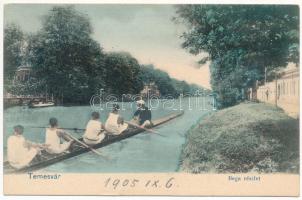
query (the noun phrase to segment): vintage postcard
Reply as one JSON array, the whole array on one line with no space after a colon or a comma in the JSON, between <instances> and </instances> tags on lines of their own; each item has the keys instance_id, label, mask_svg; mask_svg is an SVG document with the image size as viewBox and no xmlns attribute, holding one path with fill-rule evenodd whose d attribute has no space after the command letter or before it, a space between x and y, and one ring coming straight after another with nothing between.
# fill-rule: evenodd
<instances>
[{"instance_id":1,"label":"vintage postcard","mask_svg":"<svg viewBox=\"0 0 302 200\"><path fill-rule=\"evenodd\" d=\"M171 3L159 4L90 3L46 4L37 2L31 3L3 3L3 154L3 189L5 195L143 195L198 196L299 196L300 165L299 140L300 65L299 61L300 13L299 3L277 4L176 4Z\"/></svg>"}]
</instances>

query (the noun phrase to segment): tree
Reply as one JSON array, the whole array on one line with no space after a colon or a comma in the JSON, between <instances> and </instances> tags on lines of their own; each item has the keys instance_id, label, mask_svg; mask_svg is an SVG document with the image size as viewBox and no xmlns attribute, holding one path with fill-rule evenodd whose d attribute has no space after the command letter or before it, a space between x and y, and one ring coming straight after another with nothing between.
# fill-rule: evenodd
<instances>
[{"instance_id":1,"label":"tree","mask_svg":"<svg viewBox=\"0 0 302 200\"><path fill-rule=\"evenodd\" d=\"M128 53L124 52L114 52L106 54L104 62L108 68L106 76L106 83L108 87L107 89L109 93L118 95L127 94L135 94L139 93L143 86L142 82L139 76L138 77L140 70L140 66L137 60Z\"/></svg>"},{"instance_id":2,"label":"tree","mask_svg":"<svg viewBox=\"0 0 302 200\"><path fill-rule=\"evenodd\" d=\"M14 83L4 85L6 86L6 91L15 95L30 95L37 96L42 93L40 92L45 90L45 83L42 82L33 77L30 78L30 79L24 82L16 81L14 81Z\"/></svg>"},{"instance_id":3,"label":"tree","mask_svg":"<svg viewBox=\"0 0 302 200\"><path fill-rule=\"evenodd\" d=\"M168 73L158 69L155 69L153 65L142 65L141 68L140 79L143 80L144 84L148 84L153 82L157 85L160 92L161 96L178 97L180 94L189 95L193 95L197 89L201 89L202 88L195 85L189 85L187 82L178 80L170 77Z\"/></svg>"},{"instance_id":4,"label":"tree","mask_svg":"<svg viewBox=\"0 0 302 200\"><path fill-rule=\"evenodd\" d=\"M7 80L12 80L16 70L22 63L22 47L24 40L24 34L21 29L17 25L13 24L9 24L5 26L4 31L4 79Z\"/></svg>"},{"instance_id":5,"label":"tree","mask_svg":"<svg viewBox=\"0 0 302 200\"><path fill-rule=\"evenodd\" d=\"M64 102L81 103L88 102L90 97L99 89L104 86L105 69L103 60L104 55L99 44L91 38L92 29L88 17L75 10L73 6L54 6L44 18L42 29L35 35L31 36L28 46L29 50L29 60L33 68L35 77L45 82L45 89L57 99L64 97Z\"/></svg>"},{"instance_id":6,"label":"tree","mask_svg":"<svg viewBox=\"0 0 302 200\"><path fill-rule=\"evenodd\" d=\"M188 30L183 35L184 42L182 46L194 55L200 54L202 52L207 52L209 57L202 60L201 63L211 60L211 82L213 90L218 93L220 103L222 107L233 105L243 99L244 90L254 85L256 80L263 80L265 68L270 72L285 66L289 62L298 62L299 48L299 6L278 5L188 5L178 6L178 18L188 25Z\"/></svg>"},{"instance_id":7,"label":"tree","mask_svg":"<svg viewBox=\"0 0 302 200\"><path fill-rule=\"evenodd\" d=\"M182 94L185 95L191 95L191 87L188 83L184 81L180 81L176 79L173 79L172 77L172 82L173 86L177 92L178 95Z\"/></svg>"}]
</instances>

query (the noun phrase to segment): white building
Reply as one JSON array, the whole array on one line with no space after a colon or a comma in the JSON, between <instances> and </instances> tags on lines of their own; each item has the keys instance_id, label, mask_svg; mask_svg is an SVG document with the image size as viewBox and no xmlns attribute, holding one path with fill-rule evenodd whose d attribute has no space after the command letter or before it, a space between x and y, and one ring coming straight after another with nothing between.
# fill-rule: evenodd
<instances>
[{"instance_id":1,"label":"white building","mask_svg":"<svg viewBox=\"0 0 302 200\"><path fill-rule=\"evenodd\" d=\"M299 67L292 63L288 63L290 64L284 69L280 71L280 78L272 82L268 82L265 84L257 88L257 100L268 103L273 104L281 108L292 117L299 117Z\"/></svg>"}]
</instances>

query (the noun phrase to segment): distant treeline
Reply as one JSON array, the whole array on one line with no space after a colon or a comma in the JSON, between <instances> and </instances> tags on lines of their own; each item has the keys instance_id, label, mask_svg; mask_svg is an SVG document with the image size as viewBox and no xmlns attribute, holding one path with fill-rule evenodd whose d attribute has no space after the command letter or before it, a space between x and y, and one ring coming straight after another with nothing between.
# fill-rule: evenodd
<instances>
[{"instance_id":1,"label":"distant treeline","mask_svg":"<svg viewBox=\"0 0 302 200\"><path fill-rule=\"evenodd\" d=\"M138 94L143 88L145 83L155 82L162 96L171 95L175 97L182 93L192 93L193 90L201 88L195 85L190 85L183 81L179 81L169 77L167 73L157 69L152 66L141 66L135 58L126 52L105 52L97 41L93 39L91 35L93 31L89 18L85 15L79 12L71 6L54 6L43 18L42 28L37 32L33 34L25 34L16 24L10 24L5 27L4 34L4 65L5 91L15 94L52 94L57 101L64 101L64 103L78 103L83 104L88 103L91 96L98 93L102 88L107 93L116 95L129 94ZM28 81L19 83L13 80L16 69L20 66L31 66L31 75Z\"/></svg>"},{"instance_id":2,"label":"distant treeline","mask_svg":"<svg viewBox=\"0 0 302 200\"><path fill-rule=\"evenodd\" d=\"M142 65L141 68L141 72L140 76L141 80L145 83L150 83L154 82L157 85L161 95L164 96L168 96L177 97L181 94L189 96L197 94L199 90L199 92L207 92L209 91L197 85L193 84L188 84L187 82L178 80L170 77L167 72L157 69L155 69L153 65Z\"/></svg>"}]
</instances>

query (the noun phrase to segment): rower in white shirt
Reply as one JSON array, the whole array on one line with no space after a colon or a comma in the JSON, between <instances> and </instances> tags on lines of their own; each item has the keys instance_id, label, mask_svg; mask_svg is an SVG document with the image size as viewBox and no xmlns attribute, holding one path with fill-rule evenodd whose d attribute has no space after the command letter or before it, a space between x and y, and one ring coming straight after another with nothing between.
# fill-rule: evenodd
<instances>
[{"instance_id":1,"label":"rower in white shirt","mask_svg":"<svg viewBox=\"0 0 302 200\"><path fill-rule=\"evenodd\" d=\"M55 118L50 118L49 122L50 126L49 128L46 128L46 139L45 144L49 146L47 148L46 151L52 154L58 154L62 153L66 151L67 152L71 145L73 141L63 130L58 127L58 120ZM64 140L66 141L61 141Z\"/></svg>"},{"instance_id":2,"label":"rower in white shirt","mask_svg":"<svg viewBox=\"0 0 302 200\"><path fill-rule=\"evenodd\" d=\"M9 164L13 167L17 169L20 169L25 167L30 164L31 161L40 153L40 149L45 147L41 144L37 144L27 141L23 136L24 127L20 125L18 125L14 127L14 134L9 137L7 143L7 156Z\"/></svg>"},{"instance_id":3,"label":"rower in white shirt","mask_svg":"<svg viewBox=\"0 0 302 200\"><path fill-rule=\"evenodd\" d=\"M118 104L113 104L113 109L111 113L109 113L109 115L105 124L105 130L109 133L113 134L114 135L118 135L125 131L128 127L128 124L124 123L124 119L122 118L118 112L119 112L120 108Z\"/></svg>"},{"instance_id":4,"label":"rower in white shirt","mask_svg":"<svg viewBox=\"0 0 302 200\"><path fill-rule=\"evenodd\" d=\"M94 145L99 143L105 138L105 134L103 125L102 124L99 120L100 116L98 112L93 112L91 115L91 119L87 124L85 134L83 135L83 139L86 144L90 145Z\"/></svg>"}]
</instances>

